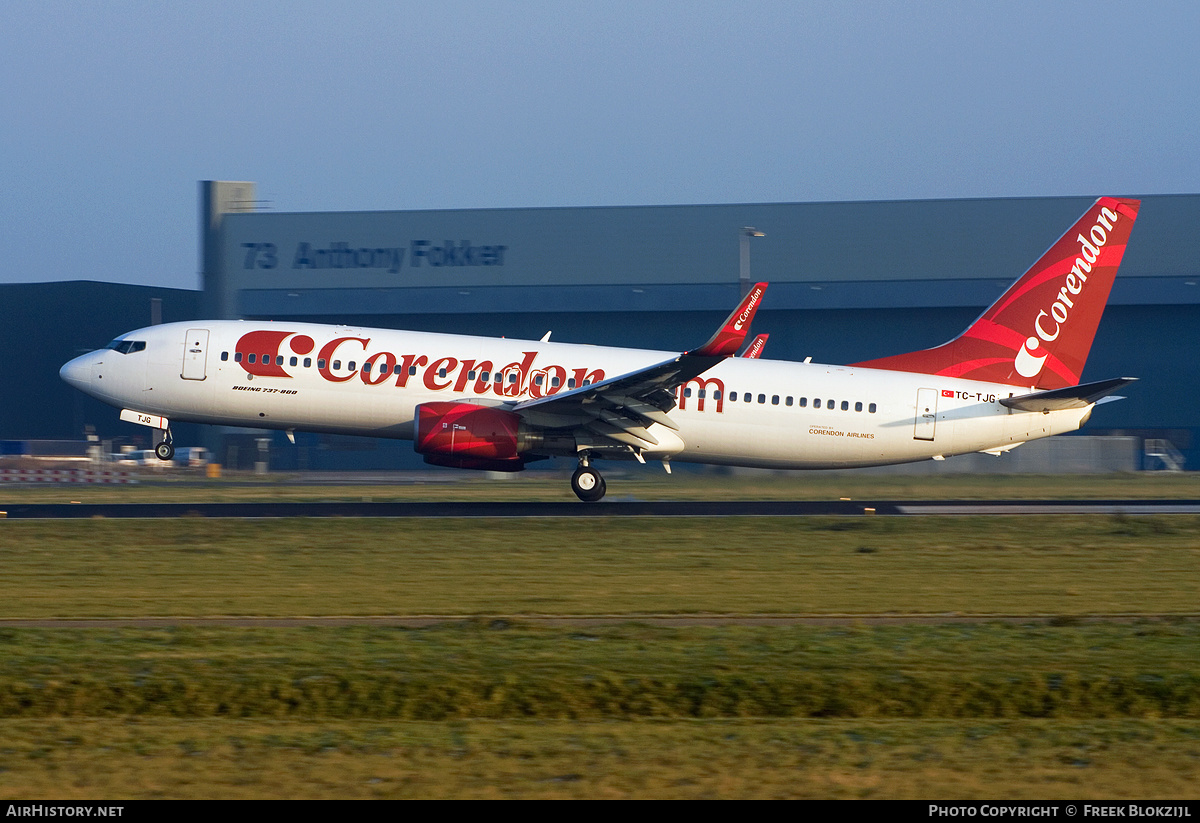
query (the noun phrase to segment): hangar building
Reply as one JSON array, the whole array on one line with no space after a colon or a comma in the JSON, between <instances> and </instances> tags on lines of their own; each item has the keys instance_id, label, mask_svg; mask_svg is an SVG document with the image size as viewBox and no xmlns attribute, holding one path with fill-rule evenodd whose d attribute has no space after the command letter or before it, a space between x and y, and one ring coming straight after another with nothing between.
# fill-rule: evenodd
<instances>
[{"instance_id":1,"label":"hangar building","mask_svg":"<svg viewBox=\"0 0 1200 823\"><path fill-rule=\"evenodd\" d=\"M771 283L754 328L770 334L765 357L844 364L933 346L956 336L1078 218L1094 197L364 212L282 213L257 209L253 182L200 182L202 292L83 282L0 286L0 375L21 401L0 404L0 441L27 438L79 439L89 425L99 436L136 442L148 434L57 380L64 360L150 321L152 304L163 321L221 318L299 320L538 339L550 330L555 341L680 350L702 343L738 300L747 279ZM1200 221L1200 195L1144 195L1139 217L1082 379L1139 376L1120 402L1099 406L1082 434L1118 434L1170 444L1191 467L1200 466L1200 267L1189 243ZM407 442L298 434L296 448L274 433L273 468L410 468L423 465ZM252 467L262 433L195 426L175 433L180 445L203 439L225 465ZM1021 448L999 460L1019 459Z\"/></svg>"},{"instance_id":2,"label":"hangar building","mask_svg":"<svg viewBox=\"0 0 1200 823\"><path fill-rule=\"evenodd\" d=\"M934 346L956 336L1082 214L1094 197L365 212L283 213L256 210L253 182L201 182L203 313L206 317L303 320L537 339L550 330L555 341L680 350L702 343L738 300L747 278L771 283L754 329L770 334L767 358L845 363ZM1200 426L1200 343L1192 331L1200 327L1200 268L1188 242L1200 221L1200 195L1147 195L1082 379L1140 376L1121 402L1099 406L1084 434L1123 434L1168 441L1193 465L1200 465L1196 434Z\"/></svg>"}]
</instances>

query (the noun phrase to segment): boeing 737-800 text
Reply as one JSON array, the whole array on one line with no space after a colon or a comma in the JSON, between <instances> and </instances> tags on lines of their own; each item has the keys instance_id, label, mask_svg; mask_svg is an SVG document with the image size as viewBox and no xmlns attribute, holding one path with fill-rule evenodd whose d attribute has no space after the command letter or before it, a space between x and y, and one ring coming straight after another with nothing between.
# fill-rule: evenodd
<instances>
[{"instance_id":1,"label":"boeing 737-800 text","mask_svg":"<svg viewBox=\"0 0 1200 823\"><path fill-rule=\"evenodd\" d=\"M743 357L738 357L767 286L757 283L707 343L683 353L287 322L221 321L166 324L136 330L61 367L65 382L121 410L121 418L157 429L157 456L172 458L170 421L410 439L428 463L465 469L519 471L532 461L560 455L579 460L571 486L582 500L600 500L606 485L593 463L599 459L679 461L784 469L846 468L919 461L972 452L1000 453L1032 440L1079 429L1096 404L1133 378L1118 378L1080 385L1080 376L1137 214L1139 200L1102 198L958 338L935 348L843 366L760 359L761 340Z\"/></svg>"}]
</instances>

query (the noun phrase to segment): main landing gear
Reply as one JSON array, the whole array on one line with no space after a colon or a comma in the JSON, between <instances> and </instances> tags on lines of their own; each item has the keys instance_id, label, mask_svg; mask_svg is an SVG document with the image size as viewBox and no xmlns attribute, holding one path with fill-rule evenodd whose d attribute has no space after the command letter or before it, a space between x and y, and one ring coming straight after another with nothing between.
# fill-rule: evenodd
<instances>
[{"instance_id":1,"label":"main landing gear","mask_svg":"<svg viewBox=\"0 0 1200 823\"><path fill-rule=\"evenodd\" d=\"M585 502L594 502L602 499L606 491L606 485L604 479L598 471L590 466L587 457L582 457L579 466L572 476L571 481L572 489L579 499Z\"/></svg>"},{"instance_id":2,"label":"main landing gear","mask_svg":"<svg viewBox=\"0 0 1200 823\"><path fill-rule=\"evenodd\" d=\"M162 461L169 461L173 459L175 454L175 449L173 445L173 439L170 431L168 428L165 432L160 430L160 435L164 438L154 446L154 450L155 456Z\"/></svg>"}]
</instances>

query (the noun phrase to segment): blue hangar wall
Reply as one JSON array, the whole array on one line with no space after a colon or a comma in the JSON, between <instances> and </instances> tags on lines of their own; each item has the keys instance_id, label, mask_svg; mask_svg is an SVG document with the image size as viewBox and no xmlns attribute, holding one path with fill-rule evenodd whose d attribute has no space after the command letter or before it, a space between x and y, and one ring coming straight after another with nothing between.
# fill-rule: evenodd
<instances>
[{"instance_id":1,"label":"blue hangar wall","mask_svg":"<svg viewBox=\"0 0 1200 823\"><path fill-rule=\"evenodd\" d=\"M120 334L152 323L152 303L157 300L163 323L195 319L199 316L200 293L196 291L85 281L22 284L0 284L0 385L5 387L0 404L0 440L81 440L88 429L106 439L143 448L152 447L150 429L119 421L116 410L69 387L59 379L58 372L63 363L79 355L101 347ZM183 444L195 442L203 435L200 427L184 424L174 432Z\"/></svg>"},{"instance_id":2,"label":"blue hangar wall","mask_svg":"<svg viewBox=\"0 0 1200 823\"><path fill-rule=\"evenodd\" d=\"M754 330L771 334L766 357L842 363L938 345L960 332L1080 216L1094 197L625 207L302 213L252 212L253 182L201 182L201 216L205 317L305 320L538 339L549 329L557 341L682 350L704 340L738 300L748 252L750 279L771 282ZM1126 391L1128 400L1099 407L1085 433L1129 433L1168 438L1184 451L1190 466L1200 466L1200 345L1192 331L1200 327L1200 268L1189 244L1200 222L1200 195L1145 195L1133 235L1083 377L1138 376L1142 380ZM747 237L749 226L766 236Z\"/></svg>"}]
</instances>

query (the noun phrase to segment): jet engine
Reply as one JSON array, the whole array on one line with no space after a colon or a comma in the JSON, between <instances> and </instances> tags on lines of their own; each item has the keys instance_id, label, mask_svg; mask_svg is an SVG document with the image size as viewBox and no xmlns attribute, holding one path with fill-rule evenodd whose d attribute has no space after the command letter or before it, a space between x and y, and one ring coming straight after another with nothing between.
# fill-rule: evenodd
<instances>
[{"instance_id":1,"label":"jet engine","mask_svg":"<svg viewBox=\"0 0 1200 823\"><path fill-rule=\"evenodd\" d=\"M457 468L513 472L523 470L526 459L522 455L531 449L536 438L524 430L520 416L507 410L460 402L431 402L417 405L414 450L424 455L426 463Z\"/></svg>"}]
</instances>

